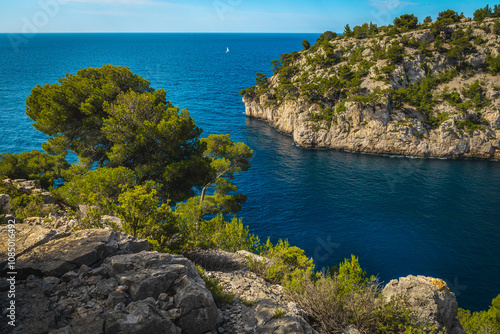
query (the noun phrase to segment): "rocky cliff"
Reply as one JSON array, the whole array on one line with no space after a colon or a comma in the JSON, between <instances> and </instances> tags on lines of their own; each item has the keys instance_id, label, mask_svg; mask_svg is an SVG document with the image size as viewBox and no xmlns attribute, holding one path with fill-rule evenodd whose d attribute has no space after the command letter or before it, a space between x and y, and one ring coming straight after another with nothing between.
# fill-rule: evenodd
<instances>
[{"instance_id":1,"label":"rocky cliff","mask_svg":"<svg viewBox=\"0 0 500 334\"><path fill-rule=\"evenodd\" d=\"M250 304L243 303L243 291L231 291L237 296L232 303L218 307L193 263L184 256L149 251L148 242L111 229L91 229L74 231L66 217L60 217L55 219L29 218L26 223L15 225L15 236L16 260L14 277L9 272L7 247L0 247L1 272L0 289L0 303L2 310L0 333L42 334L47 333L107 333L139 334L173 333L294 333L313 334L317 333L294 307L285 303L282 307L283 293L279 286L273 286L252 274L244 267L245 257L225 252L220 270L228 269L232 258L236 264L231 273L216 271L207 272L211 277L227 277L232 283L245 282L239 290L245 290ZM9 244L10 225L0 225L0 245ZM277 307L283 308L285 314L279 318L274 317ZM12 300L14 304L13 311L9 310ZM8 291L14 291L15 295L10 297ZM5 279L15 277L15 282ZM12 320L15 326L9 325Z\"/></svg>"},{"instance_id":2,"label":"rocky cliff","mask_svg":"<svg viewBox=\"0 0 500 334\"><path fill-rule=\"evenodd\" d=\"M500 159L500 83L499 70L500 22L488 18L481 23L463 18L452 24L434 23L421 24L412 29L399 29L392 27L358 29L358 33L339 36L333 33L325 34L309 49L282 55L281 60L272 62L274 74L270 79L258 74L256 85L243 91L246 115L264 120L277 129L291 136L299 146L310 148L323 148L370 153L426 157Z\"/></svg>"},{"instance_id":3,"label":"rocky cliff","mask_svg":"<svg viewBox=\"0 0 500 334\"><path fill-rule=\"evenodd\" d=\"M14 289L10 280L6 247L0 248L1 269L0 302L2 306L0 333L51 333L55 334L88 333L189 333L279 333L318 334L307 322L308 316L286 297L281 286L268 283L248 269L248 258L257 256L244 251L233 253L216 250L192 253L187 256L204 267L206 276L217 280L225 291L237 297L229 304L217 305L192 261L183 256L148 251L148 242L110 229L93 229L74 231L65 217L54 219L31 218L15 226L17 258ZM413 314L423 325L446 329L453 334L464 334L457 319L457 303L454 295L442 280L419 276L410 276L389 282L382 293L386 298L404 298ZM8 244L9 225L0 225L0 244ZM360 333L354 326L349 326L344 333ZM8 325L9 316L14 316L15 326ZM15 300L15 308L12 313L8 307ZM15 298L8 297L11 289L15 290Z\"/></svg>"}]
</instances>

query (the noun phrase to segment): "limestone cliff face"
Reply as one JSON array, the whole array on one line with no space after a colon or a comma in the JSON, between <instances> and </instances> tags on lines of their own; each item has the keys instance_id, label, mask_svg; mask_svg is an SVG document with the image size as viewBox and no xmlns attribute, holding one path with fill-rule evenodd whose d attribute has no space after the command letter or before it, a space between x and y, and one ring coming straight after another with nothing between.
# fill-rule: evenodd
<instances>
[{"instance_id":1,"label":"limestone cliff face","mask_svg":"<svg viewBox=\"0 0 500 334\"><path fill-rule=\"evenodd\" d=\"M423 157L487 159L500 159L500 76L491 74L487 67L487 58L498 57L499 35L487 33L473 21L463 21L448 27L440 35L445 42L440 52L435 50L433 33L426 29L396 35L395 39L380 33L377 38L367 39L346 38L329 40L329 48L335 51L335 64L331 66L319 66L312 59L326 59L324 46L296 53L286 64L293 74L287 77L278 72L263 85L248 90L243 99L247 116L264 120L277 129L292 136L297 145L309 148L328 148L348 151ZM422 111L422 106L416 106L406 101L395 103L394 97L397 92L419 84L426 77L443 75L448 72L454 74L430 89L433 98L431 111ZM466 31L471 41L480 37L486 42L475 46L459 60L446 56L455 45L451 36L457 30ZM405 49L403 59L397 63L374 56L374 50L387 48L396 44ZM356 82L344 80L343 84L352 87L329 88L326 80L342 78L342 71L347 67L360 79ZM419 48L404 46L410 39L414 45L425 44L431 53L424 57ZM470 95L471 87L479 88L480 104L474 104ZM322 91L311 98L310 87ZM492 20L482 24L488 27L494 25ZM288 90L283 89L283 82L288 82ZM361 54L361 62L352 59ZM440 118L433 124L430 120ZM453 93L455 101L449 98Z\"/></svg>"}]
</instances>

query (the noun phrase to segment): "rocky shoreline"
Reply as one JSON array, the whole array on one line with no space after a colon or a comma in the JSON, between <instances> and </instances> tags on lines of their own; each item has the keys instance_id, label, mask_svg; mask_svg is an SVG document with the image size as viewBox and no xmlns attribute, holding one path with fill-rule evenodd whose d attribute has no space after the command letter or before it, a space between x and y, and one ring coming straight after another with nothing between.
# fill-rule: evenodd
<instances>
[{"instance_id":1,"label":"rocky shoreline","mask_svg":"<svg viewBox=\"0 0 500 334\"><path fill-rule=\"evenodd\" d=\"M439 36L446 41L442 48L452 49L454 41L450 37L458 30L467 32L470 39L485 40L489 43L474 45L475 51L467 53L462 62L462 68L471 68L436 86L431 93L437 98L431 111L425 113L409 103L396 104L392 93L418 84L428 77L428 73L442 75L457 68L457 62L432 46L436 39L430 28L403 33L394 38L382 34L370 39L344 38L329 40L329 48L333 51L338 62L330 67L318 67L313 59L327 59L324 45L314 50L303 50L288 58L286 73L294 73L286 77L278 71L263 84L253 87L245 92L243 99L246 116L267 121L272 126L282 132L291 135L297 145L306 148L321 148L345 151L417 157L500 160L500 102L499 97L500 77L483 70L489 57L497 57L498 51L494 46L500 44L500 37L492 32L493 20L486 20L482 26L465 19L458 23L447 27ZM347 65L351 67L351 73L363 73L354 94L346 87L330 92L326 82L341 77ZM375 56L378 49L388 48L392 45L399 45L404 51L403 60L395 64ZM474 106L467 96L467 89L475 85L484 103L480 106ZM420 48L408 44L409 40L428 48L432 54L423 55ZM311 88L328 91L311 98ZM283 82L288 82L288 92L284 93ZM357 60L362 54L363 63ZM388 67L392 70L384 74Z\"/></svg>"}]
</instances>

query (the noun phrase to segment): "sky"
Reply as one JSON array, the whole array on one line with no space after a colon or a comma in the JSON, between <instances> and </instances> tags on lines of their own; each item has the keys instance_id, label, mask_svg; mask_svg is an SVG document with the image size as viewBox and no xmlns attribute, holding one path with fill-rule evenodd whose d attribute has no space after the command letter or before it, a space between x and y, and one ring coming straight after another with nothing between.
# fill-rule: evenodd
<instances>
[{"instance_id":1,"label":"sky","mask_svg":"<svg viewBox=\"0 0 500 334\"><path fill-rule=\"evenodd\" d=\"M428 15L434 20L440 11L452 9L469 17L473 16L474 10L485 6L488 1L384 0L343 1L333 0L177 0L0 0L0 33L95 32L272 32L295 33L321 33L327 30L342 32L346 23L353 27L370 21L380 26L392 23L393 19L403 14L415 14L421 22Z\"/></svg>"}]
</instances>

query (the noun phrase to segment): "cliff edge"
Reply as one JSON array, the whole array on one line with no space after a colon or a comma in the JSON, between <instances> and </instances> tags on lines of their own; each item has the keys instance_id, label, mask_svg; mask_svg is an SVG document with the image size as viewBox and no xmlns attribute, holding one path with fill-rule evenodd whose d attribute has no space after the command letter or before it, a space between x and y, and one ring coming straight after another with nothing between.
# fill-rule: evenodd
<instances>
[{"instance_id":1,"label":"cliff edge","mask_svg":"<svg viewBox=\"0 0 500 334\"><path fill-rule=\"evenodd\" d=\"M459 17L455 22L451 19L416 25L412 28L392 26L378 28L373 24L360 26L339 36L331 32L324 33L312 47L282 55L280 59L272 62L274 75L270 78L257 72L256 85L242 91L246 115L264 120L277 129L292 136L297 145L308 148L328 148L348 151L421 157L483 159L499 160L500 156L500 76L500 20L490 18L479 22Z\"/></svg>"}]
</instances>

